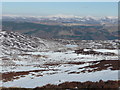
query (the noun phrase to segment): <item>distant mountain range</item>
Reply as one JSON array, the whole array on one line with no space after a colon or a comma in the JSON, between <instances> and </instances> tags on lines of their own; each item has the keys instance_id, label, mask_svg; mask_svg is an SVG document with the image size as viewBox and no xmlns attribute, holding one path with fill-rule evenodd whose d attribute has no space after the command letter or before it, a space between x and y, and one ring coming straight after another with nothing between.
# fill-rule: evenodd
<instances>
[{"instance_id":1,"label":"distant mountain range","mask_svg":"<svg viewBox=\"0 0 120 90\"><path fill-rule=\"evenodd\" d=\"M68 15L60 15L46 16L14 16L6 15L8 16L4 15L6 16L2 16L2 20L5 21L24 21L31 22L35 22L44 23L42 22L46 23L44 22L49 23L49 22L54 23L60 23L58 24L63 23L71 23L86 24L103 24L101 25L106 24L104 25L113 24L117 24L118 22L118 18L116 17L111 16L105 17L95 17L89 16L83 17L70 15L66 16Z\"/></svg>"},{"instance_id":2,"label":"distant mountain range","mask_svg":"<svg viewBox=\"0 0 120 90\"><path fill-rule=\"evenodd\" d=\"M2 26L3 30L12 31L16 31L24 34L31 35L43 38L49 38L66 39L84 40L105 40L118 39L118 21L117 17L104 17L100 18L92 17L88 16L90 17L69 16L56 16L38 17L30 17L12 16L3 16L2 21Z\"/></svg>"}]
</instances>

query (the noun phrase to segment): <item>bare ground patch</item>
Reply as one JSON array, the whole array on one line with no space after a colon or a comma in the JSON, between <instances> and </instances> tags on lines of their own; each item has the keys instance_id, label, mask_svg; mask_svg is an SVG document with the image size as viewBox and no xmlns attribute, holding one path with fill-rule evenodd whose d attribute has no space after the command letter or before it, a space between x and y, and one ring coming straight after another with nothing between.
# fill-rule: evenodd
<instances>
[{"instance_id":1,"label":"bare ground patch","mask_svg":"<svg viewBox=\"0 0 120 90\"><path fill-rule=\"evenodd\" d=\"M104 88L109 88L109 90L111 89L112 90L117 90L118 89L120 85L120 81L110 81L112 80L104 81L101 80L97 82L86 81L88 82L65 82L61 84L57 85L53 85L49 84L45 86L41 87L38 87L34 90L37 90L51 88L54 90L55 88L68 89L76 89L79 90L77 89L87 88L85 89L90 88L97 88L95 89Z\"/></svg>"},{"instance_id":2,"label":"bare ground patch","mask_svg":"<svg viewBox=\"0 0 120 90\"><path fill-rule=\"evenodd\" d=\"M4 82L11 81L15 79L19 79L21 77L26 77L23 75L27 75L31 73L29 72L39 72L52 70L53 71L57 71L54 69L46 69L42 70L36 70L28 71L16 72L12 72L2 73L2 81ZM37 75L37 77L39 76L43 76L41 75Z\"/></svg>"},{"instance_id":3,"label":"bare ground patch","mask_svg":"<svg viewBox=\"0 0 120 90\"><path fill-rule=\"evenodd\" d=\"M76 71L69 72L69 74L71 74L76 73L76 74L88 72L93 72L105 70L109 69L112 70L120 70L120 60L103 60L99 61L94 61L88 62L89 64L89 66L84 66L86 67L77 68L80 70L81 69L85 69L81 71L76 72Z\"/></svg>"},{"instance_id":4,"label":"bare ground patch","mask_svg":"<svg viewBox=\"0 0 120 90\"><path fill-rule=\"evenodd\" d=\"M111 80L105 81L99 80L101 81L93 82L89 81L83 82L65 82L58 85L49 84L41 87L31 88L25 88L13 87L7 88L3 87L2 90L68 90L66 89L73 90L102 90L100 89L105 90L119 90L120 85L120 81L113 81Z\"/></svg>"}]
</instances>

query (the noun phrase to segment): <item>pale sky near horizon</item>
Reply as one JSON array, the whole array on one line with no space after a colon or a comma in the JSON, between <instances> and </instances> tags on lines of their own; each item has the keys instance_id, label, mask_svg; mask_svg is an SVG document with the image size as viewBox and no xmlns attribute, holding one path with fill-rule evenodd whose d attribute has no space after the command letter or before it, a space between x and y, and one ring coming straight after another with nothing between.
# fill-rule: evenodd
<instances>
[{"instance_id":1,"label":"pale sky near horizon","mask_svg":"<svg viewBox=\"0 0 120 90\"><path fill-rule=\"evenodd\" d=\"M119 2L120 0L0 0L3 2Z\"/></svg>"},{"instance_id":2,"label":"pale sky near horizon","mask_svg":"<svg viewBox=\"0 0 120 90\"><path fill-rule=\"evenodd\" d=\"M92 16L117 16L118 14L118 3L116 2L3 2L2 5L3 16L4 14L17 15L22 15L39 16L54 15L61 14L70 15L85 16L89 16L87 15Z\"/></svg>"}]
</instances>

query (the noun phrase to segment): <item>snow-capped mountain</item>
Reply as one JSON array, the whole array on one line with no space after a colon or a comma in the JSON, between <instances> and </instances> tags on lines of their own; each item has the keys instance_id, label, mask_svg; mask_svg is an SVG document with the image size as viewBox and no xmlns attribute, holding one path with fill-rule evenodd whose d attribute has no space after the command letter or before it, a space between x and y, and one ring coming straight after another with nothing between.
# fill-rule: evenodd
<instances>
[{"instance_id":1,"label":"snow-capped mountain","mask_svg":"<svg viewBox=\"0 0 120 90\"><path fill-rule=\"evenodd\" d=\"M10 21L17 21L15 20L19 21L23 21L38 22L44 22L45 20L45 22L50 20L51 21L56 21L58 23L73 23L88 24L116 24L118 21L118 17L112 16L98 17L90 16L80 17L82 16L67 15L57 15L43 16L24 16L10 15L3 15L2 18L4 22L4 20L7 21L5 20Z\"/></svg>"}]
</instances>

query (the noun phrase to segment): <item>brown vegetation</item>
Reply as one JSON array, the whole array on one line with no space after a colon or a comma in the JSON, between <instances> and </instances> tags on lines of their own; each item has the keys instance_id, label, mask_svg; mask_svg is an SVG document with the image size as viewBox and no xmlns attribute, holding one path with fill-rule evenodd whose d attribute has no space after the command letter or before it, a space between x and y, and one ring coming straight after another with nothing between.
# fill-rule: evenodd
<instances>
[{"instance_id":1,"label":"brown vegetation","mask_svg":"<svg viewBox=\"0 0 120 90\"><path fill-rule=\"evenodd\" d=\"M120 90L118 89L120 86L120 81L110 81L112 80L104 81L101 80L97 82L85 81L87 82L65 82L58 85L53 85L49 84L41 87L37 87L32 89L33 88L19 88L15 87L7 88L2 88L2 90L68 90L66 89L72 90L70 89L75 90L102 90L100 89L105 90Z\"/></svg>"},{"instance_id":2,"label":"brown vegetation","mask_svg":"<svg viewBox=\"0 0 120 90\"><path fill-rule=\"evenodd\" d=\"M84 69L91 68L93 69L91 70L84 70L81 72L89 71L87 72L91 72L95 71L93 72L98 71L105 70L109 68L109 69L114 70L119 70L120 68L119 69L120 65L120 60L103 60L99 61L93 61L88 63L92 63L92 65L80 68L78 69L86 68ZM97 63L97 64L96 65L96 63Z\"/></svg>"},{"instance_id":3,"label":"brown vegetation","mask_svg":"<svg viewBox=\"0 0 120 90\"><path fill-rule=\"evenodd\" d=\"M84 62L75 62L69 61L71 62L59 63L47 63L42 65L53 66L55 66L63 64L73 64L78 65L86 63Z\"/></svg>"},{"instance_id":4,"label":"brown vegetation","mask_svg":"<svg viewBox=\"0 0 120 90\"><path fill-rule=\"evenodd\" d=\"M43 70L22 71L22 72L7 72L7 73L2 73L2 80L3 82L11 81L15 79L19 79L20 77L24 77L24 75L28 75L30 72L41 72L41 71L49 71L50 70L56 71L54 69L48 69L48 70L45 69ZM39 75L39 76L42 76L42 75ZM38 77L38 76L37 77Z\"/></svg>"},{"instance_id":5,"label":"brown vegetation","mask_svg":"<svg viewBox=\"0 0 120 90\"><path fill-rule=\"evenodd\" d=\"M96 89L103 88L110 88L108 89L112 88L111 89L113 88L114 90L118 88L120 83L120 81L110 81L110 80L105 82L101 80L98 82L93 82L89 81L85 82L81 83L83 82L67 82L57 85L53 85L49 84L47 85L42 87L38 87L35 89L33 90L37 90L49 88L55 88L53 90L56 88L69 89L76 89L79 90L77 89L87 88L85 89L89 88L87 89L94 88L98 88Z\"/></svg>"},{"instance_id":6,"label":"brown vegetation","mask_svg":"<svg viewBox=\"0 0 120 90\"><path fill-rule=\"evenodd\" d=\"M75 73L76 74L88 72L93 72L105 70L109 69L112 70L120 70L120 60L103 60L99 61L92 61L88 62L89 64L89 66L81 67L77 69L85 69L81 71L74 71L67 73L70 74L74 74Z\"/></svg>"}]
</instances>

